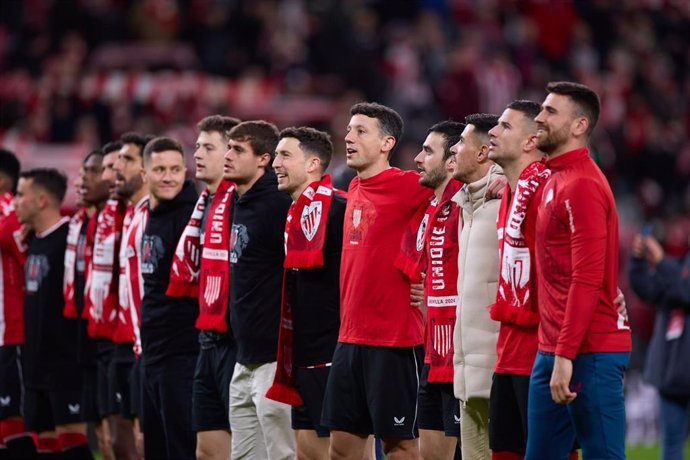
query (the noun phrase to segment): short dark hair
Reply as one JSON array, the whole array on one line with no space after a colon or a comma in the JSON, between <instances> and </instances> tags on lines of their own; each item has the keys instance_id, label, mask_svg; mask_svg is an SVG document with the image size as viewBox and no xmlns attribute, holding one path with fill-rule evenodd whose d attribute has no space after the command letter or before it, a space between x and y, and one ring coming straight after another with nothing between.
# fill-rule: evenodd
<instances>
[{"instance_id":1,"label":"short dark hair","mask_svg":"<svg viewBox=\"0 0 690 460\"><path fill-rule=\"evenodd\" d=\"M213 131L221 133L226 139L228 132L242 121L240 119L216 114L204 118L197 123L197 129L201 132L213 132Z\"/></svg>"},{"instance_id":2,"label":"short dark hair","mask_svg":"<svg viewBox=\"0 0 690 460\"><path fill-rule=\"evenodd\" d=\"M589 125L587 135L590 135L597 123L599 117L601 104L597 93L585 85L574 82L560 81L562 82L549 82L546 87L546 92L567 96L573 101L580 111L579 115L584 116L589 120Z\"/></svg>"},{"instance_id":3,"label":"short dark hair","mask_svg":"<svg viewBox=\"0 0 690 460\"><path fill-rule=\"evenodd\" d=\"M450 148L458 142L459 142L461 135L466 125L465 123L459 122L452 120L447 120L438 123L431 126L427 132L427 134L434 132L438 133L444 136L444 142L443 146L444 150L443 159L444 161L452 155Z\"/></svg>"},{"instance_id":4,"label":"short dark hair","mask_svg":"<svg viewBox=\"0 0 690 460\"><path fill-rule=\"evenodd\" d=\"M33 185L39 186L55 198L58 204L62 203L66 192L68 179L65 174L54 168L35 168L33 169L21 172L20 177L33 180Z\"/></svg>"},{"instance_id":5,"label":"short dark hair","mask_svg":"<svg viewBox=\"0 0 690 460\"><path fill-rule=\"evenodd\" d=\"M396 111L389 107L375 102L361 102L351 106L350 113L352 116L360 114L368 117L377 119L380 129L385 134L394 137L395 141L394 149L400 141L403 133L404 125L402 118Z\"/></svg>"},{"instance_id":6,"label":"short dark hair","mask_svg":"<svg viewBox=\"0 0 690 460\"><path fill-rule=\"evenodd\" d=\"M488 142L488 133L492 128L498 124L498 116L493 114L476 113L465 116L465 121L466 125L472 125L476 128L474 132L484 141Z\"/></svg>"},{"instance_id":7,"label":"short dark hair","mask_svg":"<svg viewBox=\"0 0 690 460\"><path fill-rule=\"evenodd\" d=\"M101 149L103 153L104 156L116 151L118 151L122 148L123 144L123 142L117 141L113 141L105 144Z\"/></svg>"},{"instance_id":8,"label":"short dark hair","mask_svg":"<svg viewBox=\"0 0 690 460\"><path fill-rule=\"evenodd\" d=\"M304 152L318 157L321 161L322 171L325 171L329 166L333 153L333 144L329 134L310 127L290 127L280 131L280 139L287 138L296 138L299 142L299 146Z\"/></svg>"},{"instance_id":9,"label":"short dark hair","mask_svg":"<svg viewBox=\"0 0 690 460\"><path fill-rule=\"evenodd\" d=\"M16 193L16 188L20 172L21 166L19 161L15 154L9 150L0 147L0 171L10 177L12 181L12 193Z\"/></svg>"},{"instance_id":10,"label":"short dark hair","mask_svg":"<svg viewBox=\"0 0 690 460\"><path fill-rule=\"evenodd\" d=\"M228 134L228 138L234 140L242 142L248 142L253 150L254 155L259 156L266 153L270 154L271 159L273 159L280 134L276 126L273 124L263 120L253 120L240 123L230 130Z\"/></svg>"},{"instance_id":11,"label":"short dark hair","mask_svg":"<svg viewBox=\"0 0 690 460\"><path fill-rule=\"evenodd\" d=\"M84 158L82 162L82 163L86 163L92 156L99 156L103 157L104 155L103 151L100 149L93 149L95 150L91 150Z\"/></svg>"},{"instance_id":12,"label":"short dark hair","mask_svg":"<svg viewBox=\"0 0 690 460\"><path fill-rule=\"evenodd\" d=\"M537 117L541 110L541 106L539 103L529 100L516 100L508 104L506 108L518 111L524 114L524 116L533 120Z\"/></svg>"},{"instance_id":13,"label":"short dark hair","mask_svg":"<svg viewBox=\"0 0 690 460\"><path fill-rule=\"evenodd\" d=\"M150 162L152 154L155 153L167 151L178 151L184 159L184 151L182 145L175 139L168 137L156 137L146 144L143 153L143 161L145 165Z\"/></svg>"},{"instance_id":14,"label":"short dark hair","mask_svg":"<svg viewBox=\"0 0 690 460\"><path fill-rule=\"evenodd\" d=\"M134 144L138 146L140 150L139 153L143 155L144 150L147 144L155 138L155 136L148 134L143 134L136 132L129 132L122 135L120 139L123 145L126 144Z\"/></svg>"}]
</instances>

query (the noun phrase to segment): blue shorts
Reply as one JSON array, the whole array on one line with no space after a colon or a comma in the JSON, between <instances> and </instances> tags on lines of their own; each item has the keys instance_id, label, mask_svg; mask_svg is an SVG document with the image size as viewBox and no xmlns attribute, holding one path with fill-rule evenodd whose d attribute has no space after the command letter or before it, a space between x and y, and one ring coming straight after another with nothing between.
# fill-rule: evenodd
<instances>
[{"instance_id":1,"label":"blue shorts","mask_svg":"<svg viewBox=\"0 0 690 460\"><path fill-rule=\"evenodd\" d=\"M555 356L539 352L535 361L530 382L528 404L528 420L529 432L525 460L549 459L566 460L572 449L575 437L582 449L582 457L588 459L625 459L625 411L623 387L623 378L629 359L629 353L590 353L578 355L573 362L573 373L571 381L571 389L577 393L577 397L569 405L559 405L552 400L549 385L554 364Z\"/></svg>"}]
</instances>

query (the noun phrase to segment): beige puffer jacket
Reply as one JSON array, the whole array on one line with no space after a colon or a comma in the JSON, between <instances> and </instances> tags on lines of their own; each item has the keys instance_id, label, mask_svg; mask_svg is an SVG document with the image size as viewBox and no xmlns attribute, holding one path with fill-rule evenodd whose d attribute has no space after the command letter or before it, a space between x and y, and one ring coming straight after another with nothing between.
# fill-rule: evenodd
<instances>
[{"instance_id":1,"label":"beige puffer jacket","mask_svg":"<svg viewBox=\"0 0 690 460\"><path fill-rule=\"evenodd\" d=\"M486 176L478 181L466 185L452 198L462 209L463 223L459 236L459 247L458 268L459 266L457 319L454 331L454 392L456 397L462 401L467 401L471 398L489 398L496 356L496 347L499 328L499 323L490 319L489 308L495 301L498 277L499 255L496 224L500 199L486 200L488 185L497 174L502 174L501 167L493 164Z\"/></svg>"}]
</instances>

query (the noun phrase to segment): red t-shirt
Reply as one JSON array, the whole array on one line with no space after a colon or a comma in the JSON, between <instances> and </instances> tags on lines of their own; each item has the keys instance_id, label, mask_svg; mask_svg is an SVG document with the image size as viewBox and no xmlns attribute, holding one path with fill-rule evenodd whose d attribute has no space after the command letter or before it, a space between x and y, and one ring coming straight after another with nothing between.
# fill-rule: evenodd
<instances>
[{"instance_id":1,"label":"red t-shirt","mask_svg":"<svg viewBox=\"0 0 690 460\"><path fill-rule=\"evenodd\" d=\"M627 321L618 313L613 301L617 294L618 262L618 221L615 201L605 176L588 155L588 149L584 148L565 153L546 163L553 173L545 184L536 227L536 248L540 309L539 350L572 359L579 353L598 352L629 352L631 348L631 334Z\"/></svg>"},{"instance_id":2,"label":"red t-shirt","mask_svg":"<svg viewBox=\"0 0 690 460\"><path fill-rule=\"evenodd\" d=\"M538 342L538 325L532 326L522 326L506 321L501 321L497 343L497 359L494 372L518 375L530 375L537 352ZM537 271L536 267L535 244L536 221L539 206L542 199L544 186L537 189L528 206L525 218L521 230L530 252L531 266L530 283L529 288L531 305L538 305ZM510 200L509 210L512 204L515 194L505 198Z\"/></svg>"},{"instance_id":3,"label":"red t-shirt","mask_svg":"<svg viewBox=\"0 0 690 460\"><path fill-rule=\"evenodd\" d=\"M20 240L20 227L12 201L12 195L8 193L0 197L0 346L24 343L24 328L23 319L24 297L23 293L24 281L24 264L26 260L26 252L27 248Z\"/></svg>"},{"instance_id":4,"label":"red t-shirt","mask_svg":"<svg viewBox=\"0 0 690 460\"><path fill-rule=\"evenodd\" d=\"M410 282L393 264L400 250L401 239L404 231L415 215L425 209L433 192L419 184L419 175L415 172L390 168L373 177L362 180L357 177L350 183L345 217L340 279L341 293L341 323L339 337L340 342L377 346L402 347L416 346L423 343L423 322L421 309L410 305Z\"/></svg>"}]
</instances>

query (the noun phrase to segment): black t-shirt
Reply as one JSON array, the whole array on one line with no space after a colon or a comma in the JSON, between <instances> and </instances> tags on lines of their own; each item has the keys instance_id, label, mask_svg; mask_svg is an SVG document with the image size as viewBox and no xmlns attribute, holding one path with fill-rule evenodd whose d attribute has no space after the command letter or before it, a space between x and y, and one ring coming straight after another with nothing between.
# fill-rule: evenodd
<instances>
[{"instance_id":1,"label":"black t-shirt","mask_svg":"<svg viewBox=\"0 0 690 460\"><path fill-rule=\"evenodd\" d=\"M230 325L237 347L237 362L244 364L258 364L276 361L276 355L284 255L283 233L287 214L291 201L288 195L277 190L276 174L269 170L241 198L234 194L231 212L230 260L230 303L229 307Z\"/></svg>"},{"instance_id":2,"label":"black t-shirt","mask_svg":"<svg viewBox=\"0 0 690 460\"><path fill-rule=\"evenodd\" d=\"M343 226L346 203L345 197L334 195L329 209L323 253L324 257L324 267L317 269L295 271L293 318L294 336L293 341L295 362L297 366L309 366L330 363L337 341L340 323L340 295L339 287L340 265L343 234Z\"/></svg>"},{"instance_id":3,"label":"black t-shirt","mask_svg":"<svg viewBox=\"0 0 690 460\"><path fill-rule=\"evenodd\" d=\"M142 355L145 362L151 363L168 356L198 352L198 335L194 326L198 313L198 300L187 297L178 298L166 296L172 264L172 259L179 239L190 218L197 199L197 194L192 181L186 181L182 190L173 200L160 203L155 209L150 210L147 224L142 240L142 272L144 283L144 295L141 305L141 323Z\"/></svg>"},{"instance_id":4,"label":"black t-shirt","mask_svg":"<svg viewBox=\"0 0 690 460\"><path fill-rule=\"evenodd\" d=\"M78 353L78 329L80 320L65 318L63 314L64 302L63 292L64 258L69 223L67 219L63 219L59 225L48 233L33 238L29 244L25 269L25 341L23 353L23 371L25 386L32 388L49 388L54 385L59 386L63 376L79 372Z\"/></svg>"}]
</instances>

